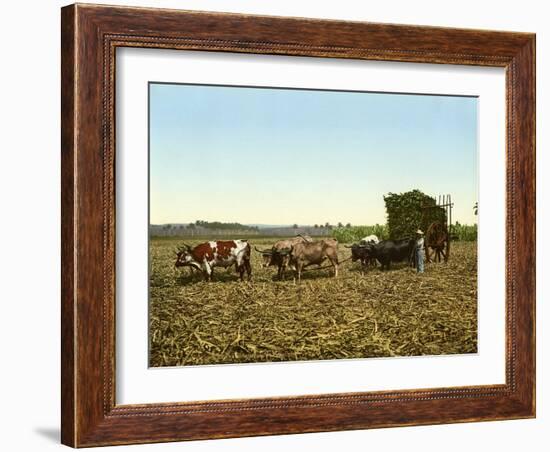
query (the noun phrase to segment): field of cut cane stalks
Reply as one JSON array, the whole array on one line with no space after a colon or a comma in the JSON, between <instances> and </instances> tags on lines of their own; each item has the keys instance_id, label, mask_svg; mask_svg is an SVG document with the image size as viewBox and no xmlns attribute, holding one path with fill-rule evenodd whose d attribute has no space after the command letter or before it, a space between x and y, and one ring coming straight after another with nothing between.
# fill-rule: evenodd
<instances>
[{"instance_id":1,"label":"field of cut cane stalks","mask_svg":"<svg viewBox=\"0 0 550 452\"><path fill-rule=\"evenodd\" d=\"M391 270L382 272L379 267L362 272L359 263L343 262L337 280L330 269L304 271L301 284L293 283L292 271L287 270L287 280L277 281L275 268L261 268L261 256L253 250L252 259L252 281L240 282L234 268L228 270L217 268L212 282L205 282L201 275L187 268L175 269L175 248L181 242L176 238L154 238L151 242L149 341L150 347L149 363L152 367L232 363L265 362L475 353L477 348L477 242L453 242L449 263L427 263L425 274L419 275L404 263L393 265ZM272 238L250 240L253 246L268 248L278 239ZM341 261L350 256L350 250L340 244L339 253ZM193 246L208 239L204 239L188 242Z\"/></svg>"}]
</instances>

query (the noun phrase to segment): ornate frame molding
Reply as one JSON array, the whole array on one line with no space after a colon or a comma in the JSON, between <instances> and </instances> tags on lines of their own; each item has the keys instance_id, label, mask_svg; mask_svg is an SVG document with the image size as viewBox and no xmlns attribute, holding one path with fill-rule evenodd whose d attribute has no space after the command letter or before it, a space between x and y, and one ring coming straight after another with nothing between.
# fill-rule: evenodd
<instances>
[{"instance_id":1,"label":"ornate frame molding","mask_svg":"<svg viewBox=\"0 0 550 452\"><path fill-rule=\"evenodd\" d=\"M531 34L287 18L84 5L77 4L62 8L62 442L73 447L288 433L534 417L535 411L535 37ZM115 404L115 125L115 68L117 47L140 47L290 55L506 67L507 144L506 265L506 384L501 385L254 399L121 406Z\"/></svg>"}]
</instances>

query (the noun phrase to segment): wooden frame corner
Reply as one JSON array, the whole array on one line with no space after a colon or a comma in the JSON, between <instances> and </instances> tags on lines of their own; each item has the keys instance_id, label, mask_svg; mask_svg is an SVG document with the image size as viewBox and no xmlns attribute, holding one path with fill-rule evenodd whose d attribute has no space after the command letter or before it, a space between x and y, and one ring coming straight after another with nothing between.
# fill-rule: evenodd
<instances>
[{"instance_id":1,"label":"wooden frame corner","mask_svg":"<svg viewBox=\"0 0 550 452\"><path fill-rule=\"evenodd\" d=\"M62 171L62 327L61 331L62 443L76 447L352 429L535 417L535 34L229 14L75 4L61 9L62 69L62 137L61 141ZM121 406L115 403L114 319L115 315L115 182L114 93L116 49L120 47L138 47L305 56L503 67L506 71L507 140L506 145L506 384L502 385L256 399Z\"/></svg>"}]
</instances>

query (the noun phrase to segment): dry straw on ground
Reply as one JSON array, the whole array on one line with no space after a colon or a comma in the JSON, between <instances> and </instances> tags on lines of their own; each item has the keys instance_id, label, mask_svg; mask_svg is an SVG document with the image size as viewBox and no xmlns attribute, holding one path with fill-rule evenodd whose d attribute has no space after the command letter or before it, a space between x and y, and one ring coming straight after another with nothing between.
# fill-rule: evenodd
<instances>
[{"instance_id":1,"label":"dry straw on ground","mask_svg":"<svg viewBox=\"0 0 550 452\"><path fill-rule=\"evenodd\" d=\"M294 284L290 270L285 281L274 281L276 268L260 268L260 256L254 251L252 257L253 277L251 282L239 282L234 270L216 269L213 282L205 282L199 274L191 274L189 269L176 269L174 249L179 242L174 239L152 239L151 246L150 304L150 366L204 365L209 364L429 355L475 353L477 349L477 242L453 243L451 260L446 264L428 264L424 274L420 275L404 264L395 265L390 271L370 270L362 274L358 263L344 262L338 279L333 279L331 269L306 271L301 284ZM252 243L263 248L271 245L275 239L258 239ZM341 260L349 257L349 250L340 245Z\"/></svg>"}]
</instances>

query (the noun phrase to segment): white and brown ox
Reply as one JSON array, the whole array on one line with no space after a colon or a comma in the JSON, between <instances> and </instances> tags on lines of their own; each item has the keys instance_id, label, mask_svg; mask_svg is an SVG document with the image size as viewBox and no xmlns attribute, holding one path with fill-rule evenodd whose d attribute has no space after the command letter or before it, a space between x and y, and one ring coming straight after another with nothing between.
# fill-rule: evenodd
<instances>
[{"instance_id":1,"label":"white and brown ox","mask_svg":"<svg viewBox=\"0 0 550 452\"><path fill-rule=\"evenodd\" d=\"M273 245L271 249L262 250L255 248L261 254L263 259L262 266L263 268L267 268L271 266L277 266L277 276L280 280L284 279L284 274L289 261L289 253L293 245L302 242L312 242L312 238L307 235L298 235L298 236L288 239L278 241Z\"/></svg>"},{"instance_id":2,"label":"white and brown ox","mask_svg":"<svg viewBox=\"0 0 550 452\"><path fill-rule=\"evenodd\" d=\"M177 250L177 260L175 264L176 267L188 266L200 270L204 275L206 280L210 281L213 275L214 267L222 267L226 268L235 265L236 269L240 276L241 282L246 271L249 281L251 277L251 272L250 257L251 251L249 243L245 240L228 240L226 241L212 241L201 243L193 248L186 244Z\"/></svg>"},{"instance_id":3,"label":"white and brown ox","mask_svg":"<svg viewBox=\"0 0 550 452\"><path fill-rule=\"evenodd\" d=\"M334 276L338 277L338 241L332 238L311 242L301 242L294 244L288 253L282 253L289 255L289 264L295 269L299 283L301 280L301 274L304 268L311 265L320 265L328 258L334 269Z\"/></svg>"}]
</instances>

